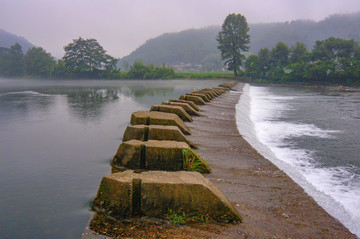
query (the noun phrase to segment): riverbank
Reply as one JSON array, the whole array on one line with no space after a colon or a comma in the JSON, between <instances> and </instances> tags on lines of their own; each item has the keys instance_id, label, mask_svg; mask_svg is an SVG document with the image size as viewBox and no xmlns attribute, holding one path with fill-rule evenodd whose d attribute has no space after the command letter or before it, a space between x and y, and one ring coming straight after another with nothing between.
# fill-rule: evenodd
<instances>
[{"instance_id":1,"label":"riverbank","mask_svg":"<svg viewBox=\"0 0 360 239\"><path fill-rule=\"evenodd\" d=\"M186 124L191 128L192 135L188 137L199 147L198 154L208 162L213 171L207 178L221 189L237 209L244 219L242 224L218 224L196 223L183 226L175 225L164 221L145 218L119 221L115 221L109 218L100 218L96 214L92 228L113 237L122 238L126 237L139 238L175 238L281 238L357 238L340 223L326 212L291 179L269 161L256 152L243 138L238 132L235 117L235 106L239 100L243 84L238 84L235 91L228 92L214 99L212 103L201 107L202 117L194 117L194 121ZM90 231L85 231L86 235L91 235Z\"/></svg>"}]
</instances>

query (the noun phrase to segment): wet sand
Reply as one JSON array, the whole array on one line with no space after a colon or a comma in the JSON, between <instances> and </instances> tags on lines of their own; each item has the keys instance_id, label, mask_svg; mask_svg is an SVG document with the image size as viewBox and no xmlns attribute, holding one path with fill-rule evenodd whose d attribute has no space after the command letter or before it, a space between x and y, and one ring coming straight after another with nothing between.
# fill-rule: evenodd
<instances>
[{"instance_id":1,"label":"wet sand","mask_svg":"<svg viewBox=\"0 0 360 239\"><path fill-rule=\"evenodd\" d=\"M301 187L269 161L259 154L242 138L237 129L235 115L235 106L239 100L244 84L238 84L234 91L228 92L214 99L212 103L200 107L202 117L193 117L194 121L187 124L191 130L190 139L199 146L198 153L207 162L214 172L204 176L221 189L237 209L243 218L243 222L239 224L224 224L198 223L187 225L175 225L162 220L145 218L139 218L115 221L100 215L95 215L90 227L102 234L106 234L112 238L357 238L338 221L321 208L311 197L307 195ZM96 234L86 227L82 238L86 239L93 238L107 238Z\"/></svg>"},{"instance_id":2,"label":"wet sand","mask_svg":"<svg viewBox=\"0 0 360 239\"><path fill-rule=\"evenodd\" d=\"M227 238L357 238L336 219L331 216L323 209L298 185L289 177L261 155L246 142L238 132L235 117L235 106L238 102L244 84L237 84L235 90L222 95L213 100L212 104L201 107L203 117L196 117L192 123L188 123L192 133L188 138L199 146L198 154L208 162L213 172L206 176L210 181L219 187L236 207L243 218L243 223L236 225L231 225L216 237Z\"/></svg>"}]
</instances>

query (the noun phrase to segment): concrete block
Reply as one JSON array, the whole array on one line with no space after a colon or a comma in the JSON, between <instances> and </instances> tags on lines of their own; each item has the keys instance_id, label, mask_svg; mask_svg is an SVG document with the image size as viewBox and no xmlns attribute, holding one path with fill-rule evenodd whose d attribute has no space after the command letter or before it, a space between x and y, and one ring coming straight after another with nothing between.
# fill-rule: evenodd
<instances>
[{"instance_id":1,"label":"concrete block","mask_svg":"<svg viewBox=\"0 0 360 239\"><path fill-rule=\"evenodd\" d=\"M187 143L190 147L197 148L194 143L187 138L181 131L177 126L150 125L149 126L143 125L135 125L131 126L128 126L125 132L123 137L123 141L128 141L133 139L142 141L153 140L167 140L174 141L183 142Z\"/></svg>"},{"instance_id":2,"label":"concrete block","mask_svg":"<svg viewBox=\"0 0 360 239\"><path fill-rule=\"evenodd\" d=\"M181 171L177 172L149 171L138 173L128 170L123 172L112 174L104 177L101 182L97 195L93 203L95 209L120 218L140 215L149 217L166 218L166 214L171 210L179 214L185 213L187 217L203 217L207 218L211 221L222 222L240 222L241 218L238 212L221 191L204 177L199 173Z\"/></svg>"},{"instance_id":3,"label":"concrete block","mask_svg":"<svg viewBox=\"0 0 360 239\"><path fill-rule=\"evenodd\" d=\"M172 141L164 141L152 140L146 141L132 140L121 143L117 152L114 157L113 161L113 165L118 166L122 166L129 169L140 169L159 170L163 170L176 171L184 169L183 164L183 157L182 153L183 149L189 148L188 144L184 142Z\"/></svg>"},{"instance_id":4,"label":"concrete block","mask_svg":"<svg viewBox=\"0 0 360 239\"><path fill-rule=\"evenodd\" d=\"M206 104L204 100L200 97L199 96L187 95L183 95L178 99L183 100L188 100L193 102L198 105L204 105Z\"/></svg>"},{"instance_id":5,"label":"concrete block","mask_svg":"<svg viewBox=\"0 0 360 239\"><path fill-rule=\"evenodd\" d=\"M143 125L170 125L179 127L179 128L183 133L188 135L190 134L190 130L180 118L176 114L170 113L158 112L154 111L150 112L146 111L137 111L139 112L134 112L131 116L131 124L136 125L142 124Z\"/></svg>"},{"instance_id":6,"label":"concrete block","mask_svg":"<svg viewBox=\"0 0 360 239\"><path fill-rule=\"evenodd\" d=\"M151 111L156 111L168 113L172 113L178 115L183 121L187 121L192 122L193 120L191 116L180 106L162 105L153 105L150 110Z\"/></svg>"},{"instance_id":7,"label":"concrete block","mask_svg":"<svg viewBox=\"0 0 360 239\"><path fill-rule=\"evenodd\" d=\"M194 116L200 116L200 113L193 108L187 103L177 102L162 102L162 105L166 105L179 106L183 108L189 115Z\"/></svg>"},{"instance_id":8,"label":"concrete block","mask_svg":"<svg viewBox=\"0 0 360 239\"><path fill-rule=\"evenodd\" d=\"M200 111L199 107L192 101L186 100L182 100L170 99L169 102L173 102L186 103L190 105L194 110L199 111Z\"/></svg>"},{"instance_id":9,"label":"concrete block","mask_svg":"<svg viewBox=\"0 0 360 239\"><path fill-rule=\"evenodd\" d=\"M186 95L196 96L200 97L206 102L210 102L210 100L205 94L193 93L186 93Z\"/></svg>"}]
</instances>

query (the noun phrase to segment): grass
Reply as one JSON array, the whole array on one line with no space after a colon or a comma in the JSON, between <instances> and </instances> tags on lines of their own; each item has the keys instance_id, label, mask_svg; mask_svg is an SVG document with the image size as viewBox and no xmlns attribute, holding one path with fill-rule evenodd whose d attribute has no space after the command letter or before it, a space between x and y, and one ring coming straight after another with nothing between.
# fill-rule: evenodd
<instances>
[{"instance_id":1,"label":"grass","mask_svg":"<svg viewBox=\"0 0 360 239\"><path fill-rule=\"evenodd\" d=\"M184 149L182 150L183 158L183 166L185 170L190 171L198 172L203 173L210 173L211 171L206 162L199 156L189 147L190 148Z\"/></svg>"},{"instance_id":2,"label":"grass","mask_svg":"<svg viewBox=\"0 0 360 239\"><path fill-rule=\"evenodd\" d=\"M169 209L167 214L166 215L166 219L176 224L185 224L187 220L188 217L187 216L184 212L182 214L178 214L173 211L174 210Z\"/></svg>"},{"instance_id":3,"label":"grass","mask_svg":"<svg viewBox=\"0 0 360 239\"><path fill-rule=\"evenodd\" d=\"M234 76L233 72L176 72L175 74L175 78L182 79L208 79L225 78L233 78Z\"/></svg>"},{"instance_id":4,"label":"grass","mask_svg":"<svg viewBox=\"0 0 360 239\"><path fill-rule=\"evenodd\" d=\"M210 221L209 217L201 215L193 216L192 217L188 216L185 212L179 213L176 212L171 209L168 209L168 213L165 216L165 218L175 224L183 224L195 222L207 223L211 222Z\"/></svg>"}]
</instances>

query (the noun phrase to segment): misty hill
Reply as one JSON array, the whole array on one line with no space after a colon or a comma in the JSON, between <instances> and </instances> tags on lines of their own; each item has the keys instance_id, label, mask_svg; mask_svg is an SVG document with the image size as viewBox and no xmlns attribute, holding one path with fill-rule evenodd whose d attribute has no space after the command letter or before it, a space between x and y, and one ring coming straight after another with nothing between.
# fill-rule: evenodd
<instances>
[{"instance_id":1,"label":"misty hill","mask_svg":"<svg viewBox=\"0 0 360 239\"><path fill-rule=\"evenodd\" d=\"M30 48L35 46L23 37L18 36L8 32L1 29L0 30L0 47L10 48L10 47L16 43L19 43L22 47L24 53Z\"/></svg>"},{"instance_id":2,"label":"misty hill","mask_svg":"<svg viewBox=\"0 0 360 239\"><path fill-rule=\"evenodd\" d=\"M219 25L206 28L186 30L178 33L167 33L153 39L147 41L128 56L125 57L120 60L121 64L126 61L131 64L136 60L142 59L145 63L150 62L156 64L160 64L165 63L171 65L177 65L181 63L188 63L192 65L204 65L202 70L221 69L221 64L220 55L215 38L221 28ZM298 42L304 42L310 51L317 40L322 40L332 36L345 39L353 39L360 42L360 11L359 13L340 15L333 15L323 20L318 22L307 20L298 20L290 22L254 24L250 24L250 35L251 41L249 53L257 53L259 49L266 47L270 49L278 42L282 41L291 46Z\"/></svg>"}]
</instances>

